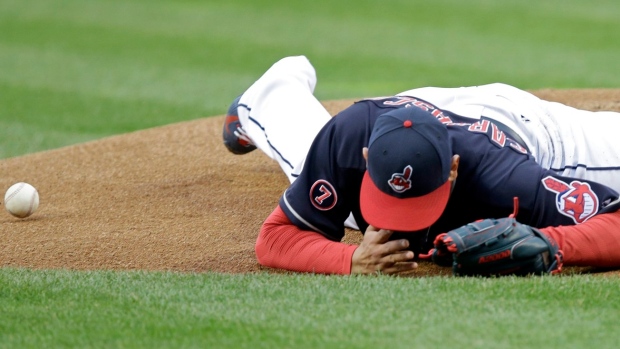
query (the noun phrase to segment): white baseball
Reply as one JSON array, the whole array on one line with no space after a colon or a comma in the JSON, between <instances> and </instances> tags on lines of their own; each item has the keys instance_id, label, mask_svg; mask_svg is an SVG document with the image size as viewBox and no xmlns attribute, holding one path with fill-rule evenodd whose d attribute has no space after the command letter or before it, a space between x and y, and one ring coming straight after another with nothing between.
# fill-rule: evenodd
<instances>
[{"instance_id":1,"label":"white baseball","mask_svg":"<svg viewBox=\"0 0 620 349\"><path fill-rule=\"evenodd\" d=\"M37 190L31 185L22 181L11 186L7 191L4 198L4 204L7 211L15 217L24 218L29 216L35 212L39 205L39 195Z\"/></svg>"}]
</instances>

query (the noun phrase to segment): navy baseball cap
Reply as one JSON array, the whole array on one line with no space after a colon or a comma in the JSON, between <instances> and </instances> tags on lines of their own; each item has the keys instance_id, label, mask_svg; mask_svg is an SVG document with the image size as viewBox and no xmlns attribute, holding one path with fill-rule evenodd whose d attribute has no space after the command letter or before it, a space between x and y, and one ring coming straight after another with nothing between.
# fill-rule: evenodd
<instances>
[{"instance_id":1,"label":"navy baseball cap","mask_svg":"<svg viewBox=\"0 0 620 349\"><path fill-rule=\"evenodd\" d=\"M399 231L417 231L431 226L442 214L450 197L451 183L448 179L450 174L452 153L447 127L434 117L431 113L417 107L407 107L393 110L378 117L370 137L368 148L368 167L362 182L360 197L360 205L364 219L370 224L378 228Z\"/></svg>"}]
</instances>

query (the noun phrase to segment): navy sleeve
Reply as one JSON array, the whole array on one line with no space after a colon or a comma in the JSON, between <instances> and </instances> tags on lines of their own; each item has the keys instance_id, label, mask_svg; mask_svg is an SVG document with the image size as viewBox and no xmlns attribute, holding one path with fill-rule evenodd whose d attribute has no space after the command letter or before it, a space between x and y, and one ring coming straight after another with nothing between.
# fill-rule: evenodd
<instances>
[{"instance_id":1,"label":"navy sleeve","mask_svg":"<svg viewBox=\"0 0 620 349\"><path fill-rule=\"evenodd\" d=\"M463 173L457 177L457 185L466 185L469 190L459 191L461 204L468 198L476 198L470 202L477 202L481 209L473 219L488 218L499 218L488 215L505 216L513 211L513 197L519 197L519 211L516 219L523 223L537 227L580 224L604 210L607 205L618 198L618 193L612 189L598 183L579 179L563 177L552 171L542 168L529 153L520 152L509 146L499 147L482 135L468 133L461 136L467 136L467 146L457 146L462 154ZM467 183L459 183L459 177L463 177Z\"/></svg>"},{"instance_id":2,"label":"navy sleeve","mask_svg":"<svg viewBox=\"0 0 620 349\"><path fill-rule=\"evenodd\" d=\"M359 205L359 192L366 165L362 155L362 148L367 146L373 120L369 117L368 106L364 103L357 103L342 112L330 120L317 135L309 151L302 171L299 176L289 187L280 199L280 206L291 221L301 229L319 232L331 240L340 241L344 235L344 223L350 212L354 212L356 219L361 226L365 226L365 222L360 222Z\"/></svg>"}]
</instances>

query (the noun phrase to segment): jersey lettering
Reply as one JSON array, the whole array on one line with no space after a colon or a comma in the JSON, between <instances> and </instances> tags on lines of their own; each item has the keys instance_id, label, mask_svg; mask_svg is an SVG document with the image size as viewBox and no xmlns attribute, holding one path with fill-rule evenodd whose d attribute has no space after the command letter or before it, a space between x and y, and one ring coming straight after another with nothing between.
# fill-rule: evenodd
<instances>
[{"instance_id":1,"label":"jersey lettering","mask_svg":"<svg viewBox=\"0 0 620 349\"><path fill-rule=\"evenodd\" d=\"M392 106L397 106L407 104L413 101L417 101L416 99L409 97L395 97L392 99L386 100L382 103L385 105Z\"/></svg>"},{"instance_id":2,"label":"jersey lettering","mask_svg":"<svg viewBox=\"0 0 620 349\"><path fill-rule=\"evenodd\" d=\"M504 132L502 132L493 122L492 127L492 138L491 136L492 141L499 145L500 147L504 147L504 146L506 142L506 136Z\"/></svg>"},{"instance_id":3,"label":"jersey lettering","mask_svg":"<svg viewBox=\"0 0 620 349\"><path fill-rule=\"evenodd\" d=\"M508 138L504 132L494 123L486 119L480 120L472 123L460 122L459 123L455 122L441 110L435 108L431 105L424 103L419 104L414 102L413 105L428 111L426 108L430 106L432 115L436 117L440 122L448 126L459 127L467 127L468 131L478 133L487 134L492 142L502 148L506 146L506 144L518 152L524 154L529 153L525 147L514 140Z\"/></svg>"},{"instance_id":4,"label":"jersey lettering","mask_svg":"<svg viewBox=\"0 0 620 349\"><path fill-rule=\"evenodd\" d=\"M433 106L421 101L417 100L416 99L413 103L413 105L425 111L436 110Z\"/></svg>"},{"instance_id":5,"label":"jersey lettering","mask_svg":"<svg viewBox=\"0 0 620 349\"><path fill-rule=\"evenodd\" d=\"M483 133L487 133L489 129L490 123L488 120L481 120L470 125L468 129L468 130L472 132Z\"/></svg>"},{"instance_id":6,"label":"jersey lettering","mask_svg":"<svg viewBox=\"0 0 620 349\"><path fill-rule=\"evenodd\" d=\"M476 120L454 114L448 111L441 110L432 104L413 97L403 96L394 96L369 99L380 101L383 106L401 108L416 107L431 113L435 118L443 124L450 127L463 127L472 132L486 134L490 141L501 148L507 146L521 154L528 154L529 152L524 144L520 144L517 140L511 138L496 124L492 120L484 119Z\"/></svg>"},{"instance_id":7,"label":"jersey lettering","mask_svg":"<svg viewBox=\"0 0 620 349\"><path fill-rule=\"evenodd\" d=\"M436 117L442 124L453 124L453 121L440 110L438 109L436 109L432 111L432 115Z\"/></svg>"},{"instance_id":8,"label":"jersey lettering","mask_svg":"<svg viewBox=\"0 0 620 349\"><path fill-rule=\"evenodd\" d=\"M511 148L523 154L527 154L528 152L526 148L525 148L520 144L516 142L512 141L508 142L508 144Z\"/></svg>"}]
</instances>

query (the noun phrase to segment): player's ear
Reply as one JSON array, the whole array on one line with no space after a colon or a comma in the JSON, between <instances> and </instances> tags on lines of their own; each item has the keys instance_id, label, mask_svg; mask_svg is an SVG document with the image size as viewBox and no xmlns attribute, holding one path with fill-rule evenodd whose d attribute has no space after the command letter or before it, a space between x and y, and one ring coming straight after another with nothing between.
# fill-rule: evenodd
<instances>
[{"instance_id":1,"label":"player's ear","mask_svg":"<svg viewBox=\"0 0 620 349\"><path fill-rule=\"evenodd\" d=\"M363 156L366 161L367 167L368 165L368 149L367 147L363 147L362 152Z\"/></svg>"},{"instance_id":2,"label":"player's ear","mask_svg":"<svg viewBox=\"0 0 620 349\"><path fill-rule=\"evenodd\" d=\"M456 180L458 173L458 167L460 159L460 157L458 154L454 154L456 155L453 155L451 163L450 175L448 180L452 182L454 182Z\"/></svg>"}]
</instances>

